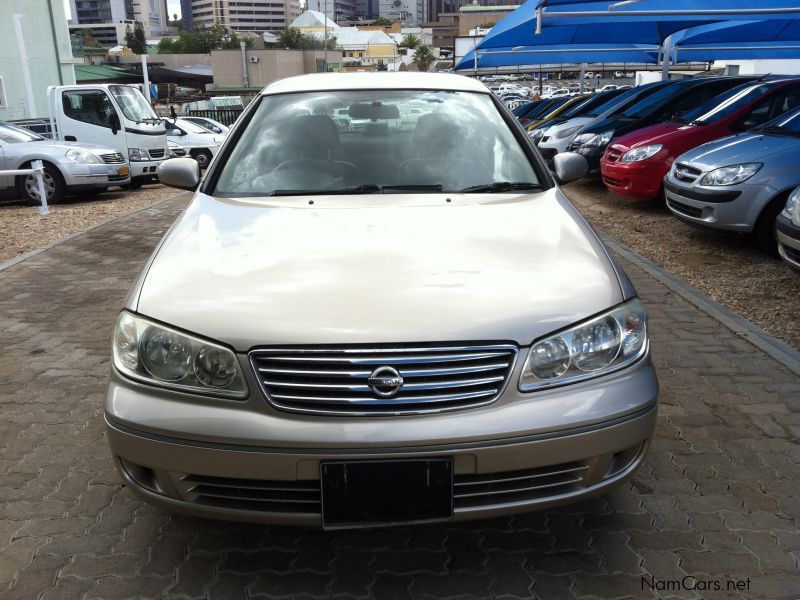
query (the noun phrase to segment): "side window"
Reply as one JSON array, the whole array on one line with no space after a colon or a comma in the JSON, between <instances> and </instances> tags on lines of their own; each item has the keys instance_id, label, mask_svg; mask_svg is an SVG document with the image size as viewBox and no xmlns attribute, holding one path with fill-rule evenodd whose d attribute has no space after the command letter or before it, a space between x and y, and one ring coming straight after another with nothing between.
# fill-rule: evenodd
<instances>
[{"instance_id":1,"label":"side window","mask_svg":"<svg viewBox=\"0 0 800 600\"><path fill-rule=\"evenodd\" d=\"M93 125L112 129L113 117L116 112L110 100L103 90L73 90L62 93L63 110L66 116L74 120Z\"/></svg>"},{"instance_id":2,"label":"side window","mask_svg":"<svg viewBox=\"0 0 800 600\"><path fill-rule=\"evenodd\" d=\"M781 103L786 100L782 94L777 97L768 98L756 104L750 111L737 121L738 129L745 130L762 125L772 117L780 113L773 110L773 106Z\"/></svg>"},{"instance_id":3,"label":"side window","mask_svg":"<svg viewBox=\"0 0 800 600\"><path fill-rule=\"evenodd\" d=\"M776 117L784 113L794 109L800 106L800 89L794 89L785 91L777 96L770 117Z\"/></svg>"},{"instance_id":4,"label":"side window","mask_svg":"<svg viewBox=\"0 0 800 600\"><path fill-rule=\"evenodd\" d=\"M680 116L688 111L701 105L705 97L705 92L701 89L696 89L691 91L675 100L671 107L667 109L665 118L675 118Z\"/></svg>"}]
</instances>

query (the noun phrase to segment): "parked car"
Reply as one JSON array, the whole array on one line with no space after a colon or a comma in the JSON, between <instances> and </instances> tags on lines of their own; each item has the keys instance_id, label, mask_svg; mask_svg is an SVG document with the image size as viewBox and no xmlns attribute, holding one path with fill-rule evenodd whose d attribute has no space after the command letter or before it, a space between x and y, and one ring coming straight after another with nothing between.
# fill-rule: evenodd
<instances>
[{"instance_id":1,"label":"parked car","mask_svg":"<svg viewBox=\"0 0 800 600\"><path fill-rule=\"evenodd\" d=\"M595 94L585 96L577 102L573 104L566 110L549 119L542 119L529 133L530 137L537 143L544 138L545 134L549 128L573 119L590 113L613 98L621 94L621 91L611 90L611 91Z\"/></svg>"},{"instance_id":2,"label":"parked car","mask_svg":"<svg viewBox=\"0 0 800 600\"><path fill-rule=\"evenodd\" d=\"M225 137L214 134L208 130L193 123L179 120L175 121L166 118L163 119L168 137L186 149L191 157L197 161L201 168L206 168L216 154Z\"/></svg>"},{"instance_id":3,"label":"parked car","mask_svg":"<svg viewBox=\"0 0 800 600\"><path fill-rule=\"evenodd\" d=\"M277 80L259 94L241 117L238 139L229 138L200 186L200 170L190 159L170 159L158 173L164 183L197 191L140 276L113 331L113 367L104 413L115 463L128 488L164 508L210 517L340 528L492 517L563 504L601 493L628 479L642 461L655 426L658 386L650 359L645 311L627 277L553 181L521 129L507 124L501 103L480 83L464 76L403 72L310 75ZM371 120L370 145L360 133L337 131L331 109L354 105ZM420 96L429 102L413 133L382 126ZM583 157L563 154L554 164L562 181L577 178L587 169ZM299 106L312 108L313 115L296 116Z\"/></svg>"},{"instance_id":4,"label":"parked car","mask_svg":"<svg viewBox=\"0 0 800 600\"><path fill-rule=\"evenodd\" d=\"M530 135L537 126L551 122L570 109L582 103L586 96L570 96L566 101L547 111L542 115L531 121L526 127L529 134Z\"/></svg>"},{"instance_id":5,"label":"parked car","mask_svg":"<svg viewBox=\"0 0 800 600\"><path fill-rule=\"evenodd\" d=\"M523 127L527 127L532 122L547 114L556 108L571 100L569 97L560 97L558 98L551 98L543 100L537 107L525 114L524 118L519 116L518 120Z\"/></svg>"},{"instance_id":6,"label":"parked car","mask_svg":"<svg viewBox=\"0 0 800 600\"><path fill-rule=\"evenodd\" d=\"M587 157L591 171L599 170L601 158L610 143L623 135L659 122L674 119L726 91L748 81L753 81L754 77L714 77L710 78L685 79L672 82L635 103L622 108L610 115L597 119L583 128L571 142L570 149Z\"/></svg>"},{"instance_id":7,"label":"parked car","mask_svg":"<svg viewBox=\"0 0 800 600\"><path fill-rule=\"evenodd\" d=\"M180 145L172 140L168 140L169 158L177 158L184 157L188 156L188 151Z\"/></svg>"},{"instance_id":8,"label":"parked car","mask_svg":"<svg viewBox=\"0 0 800 600\"><path fill-rule=\"evenodd\" d=\"M230 132L230 128L216 120L205 117L191 116L186 116L184 117L178 117L178 122L187 121L204 128L216 134L222 135L226 135Z\"/></svg>"},{"instance_id":9,"label":"parked car","mask_svg":"<svg viewBox=\"0 0 800 600\"><path fill-rule=\"evenodd\" d=\"M748 83L734 88L699 107L669 121L643 128L616 139L607 149L601 161L601 171L605 185L616 195L635 200L651 200L663 197L663 180L676 157L704 143L762 125L767 121L800 105L800 79L779 80Z\"/></svg>"},{"instance_id":10,"label":"parked car","mask_svg":"<svg viewBox=\"0 0 800 600\"><path fill-rule=\"evenodd\" d=\"M571 93L569 89L565 88L560 88L552 90L545 98L559 98L568 97Z\"/></svg>"},{"instance_id":11,"label":"parked car","mask_svg":"<svg viewBox=\"0 0 800 600\"><path fill-rule=\"evenodd\" d=\"M778 216L776 222L779 255L790 266L796 270L800 271L800 188L796 188L790 195L783 210Z\"/></svg>"},{"instance_id":12,"label":"parked car","mask_svg":"<svg viewBox=\"0 0 800 600\"><path fill-rule=\"evenodd\" d=\"M617 89L618 86L614 84L607 84L595 90L599 93L603 92Z\"/></svg>"},{"instance_id":13,"label":"parked car","mask_svg":"<svg viewBox=\"0 0 800 600\"><path fill-rule=\"evenodd\" d=\"M783 209L790 194L800 183L800 170L797 165L800 151L800 108L768 122L759 128L735 136L724 138L698 147L678 157L664 182L667 205L674 215L682 220L714 230L751 234L759 245L769 251L776 251L776 218Z\"/></svg>"},{"instance_id":14,"label":"parked car","mask_svg":"<svg viewBox=\"0 0 800 600\"><path fill-rule=\"evenodd\" d=\"M538 144L540 152L546 159L550 159L558 153L566 152L573 138L580 133L584 127L596 120L601 120L612 113L623 109L637 102L648 95L669 84L669 82L655 82L625 91L618 96L615 96L581 116L574 117L562 123L554 125L546 130Z\"/></svg>"},{"instance_id":15,"label":"parked car","mask_svg":"<svg viewBox=\"0 0 800 600\"><path fill-rule=\"evenodd\" d=\"M584 78L587 79L600 79L602 76L602 74L598 72L597 73L589 71L584 74Z\"/></svg>"},{"instance_id":16,"label":"parked car","mask_svg":"<svg viewBox=\"0 0 800 600\"><path fill-rule=\"evenodd\" d=\"M41 160L44 165L44 182L48 203L60 202L67 193L79 193L84 197L93 196L102 192L110 187L126 185L130 182L130 169L124 156L114 148L85 143L54 141L48 140L28 130L0 122L0 189L15 189L20 196L30 204L40 205L42 201L35 175L19 176L4 175L3 171L31 168L32 161Z\"/></svg>"}]
</instances>

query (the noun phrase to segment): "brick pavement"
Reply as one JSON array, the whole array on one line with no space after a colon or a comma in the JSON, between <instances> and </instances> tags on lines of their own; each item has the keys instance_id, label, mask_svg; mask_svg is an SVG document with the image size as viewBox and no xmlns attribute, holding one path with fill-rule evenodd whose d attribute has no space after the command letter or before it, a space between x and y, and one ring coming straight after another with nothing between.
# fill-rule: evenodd
<instances>
[{"instance_id":1,"label":"brick pavement","mask_svg":"<svg viewBox=\"0 0 800 600\"><path fill-rule=\"evenodd\" d=\"M3 353L0 363L0 595L3 599L110 598L519 598L800 598L800 444L800 380L767 356L635 267L627 268L650 312L654 355L663 391L657 434L645 464L632 482L602 498L554 511L475 523L327 533L318 530L223 523L164 514L134 498L119 482L104 441L102 406L108 369L111 326L132 280L187 198L183 196L96 229L0 273L0 331ZM673 582L691 574L698 590L679 589ZM748 591L725 592L728 580L750 586Z\"/></svg>"}]
</instances>

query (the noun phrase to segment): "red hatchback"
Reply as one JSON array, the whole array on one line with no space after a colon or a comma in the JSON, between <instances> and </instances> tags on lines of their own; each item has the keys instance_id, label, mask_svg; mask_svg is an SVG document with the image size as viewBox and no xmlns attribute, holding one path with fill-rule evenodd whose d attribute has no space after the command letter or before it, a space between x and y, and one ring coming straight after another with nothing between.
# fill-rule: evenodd
<instances>
[{"instance_id":1,"label":"red hatchback","mask_svg":"<svg viewBox=\"0 0 800 600\"><path fill-rule=\"evenodd\" d=\"M601 160L602 181L611 192L626 198L645 201L663 197L663 179L678 156L702 144L758 126L777 116L800 105L800 79L784 79L780 80L751 82L732 89L714 98L703 105L669 121L634 131L617 139L609 146Z\"/></svg>"}]
</instances>

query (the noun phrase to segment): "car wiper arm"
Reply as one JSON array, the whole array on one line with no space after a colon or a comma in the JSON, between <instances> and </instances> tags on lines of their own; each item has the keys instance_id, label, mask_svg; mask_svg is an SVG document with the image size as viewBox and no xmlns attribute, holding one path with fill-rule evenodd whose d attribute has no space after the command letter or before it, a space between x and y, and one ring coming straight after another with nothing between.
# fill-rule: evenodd
<instances>
[{"instance_id":1,"label":"car wiper arm","mask_svg":"<svg viewBox=\"0 0 800 600\"><path fill-rule=\"evenodd\" d=\"M497 182L472 186L459 190L459 193L484 192L492 193L493 192L497 193L501 192L529 190L540 190L542 185L530 182L506 182Z\"/></svg>"},{"instance_id":2,"label":"car wiper arm","mask_svg":"<svg viewBox=\"0 0 800 600\"><path fill-rule=\"evenodd\" d=\"M429 192L442 191L443 187L441 184L413 184L381 185L369 183L347 188L334 189L330 190L306 190L300 189L274 190L268 195L273 196L292 196L315 195L348 195L361 194L384 193L388 190L407 191L422 191Z\"/></svg>"}]
</instances>

